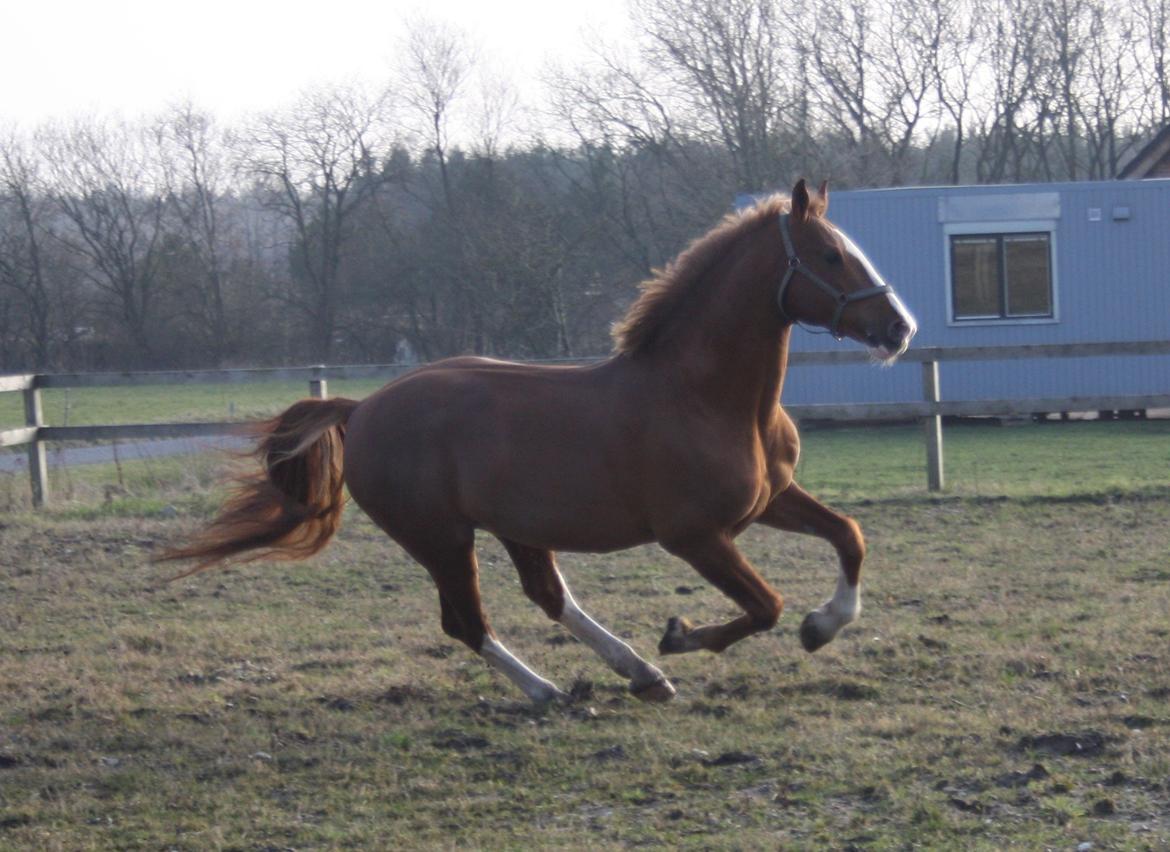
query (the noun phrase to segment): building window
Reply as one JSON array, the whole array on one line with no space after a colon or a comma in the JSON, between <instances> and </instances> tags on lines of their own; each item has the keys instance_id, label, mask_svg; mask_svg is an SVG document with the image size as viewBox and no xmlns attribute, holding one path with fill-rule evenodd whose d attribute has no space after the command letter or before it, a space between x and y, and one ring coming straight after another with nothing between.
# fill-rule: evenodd
<instances>
[{"instance_id":1,"label":"building window","mask_svg":"<svg viewBox=\"0 0 1170 852\"><path fill-rule=\"evenodd\" d=\"M1050 232L1012 232L983 234L964 233L950 235L952 300L953 320L1040 319L1054 317L1053 283Z\"/></svg>"}]
</instances>

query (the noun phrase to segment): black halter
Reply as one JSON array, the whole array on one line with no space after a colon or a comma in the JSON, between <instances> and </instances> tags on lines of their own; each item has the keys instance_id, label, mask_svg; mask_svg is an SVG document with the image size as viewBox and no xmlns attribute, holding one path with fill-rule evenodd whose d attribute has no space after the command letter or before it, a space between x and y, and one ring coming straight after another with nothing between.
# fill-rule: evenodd
<instances>
[{"instance_id":1,"label":"black halter","mask_svg":"<svg viewBox=\"0 0 1170 852\"><path fill-rule=\"evenodd\" d=\"M876 285L850 293L840 290L827 282L797 256L793 246L789 228L789 214L785 214L780 217L780 228L787 259L786 269L778 291L777 302L782 317L788 322L800 322L795 318L790 316L784 309L784 302L788 286L796 273L800 272L812 283L832 298L836 304L836 309L828 329L835 339L843 339L838 329L844 311L849 304L875 296L893 295L893 289L887 284Z\"/></svg>"}]
</instances>

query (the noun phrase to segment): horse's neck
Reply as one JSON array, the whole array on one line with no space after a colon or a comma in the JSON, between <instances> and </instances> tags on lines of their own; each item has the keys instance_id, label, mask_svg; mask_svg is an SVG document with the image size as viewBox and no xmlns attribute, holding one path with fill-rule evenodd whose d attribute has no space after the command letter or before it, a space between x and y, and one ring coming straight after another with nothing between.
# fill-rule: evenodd
<instances>
[{"instance_id":1,"label":"horse's neck","mask_svg":"<svg viewBox=\"0 0 1170 852\"><path fill-rule=\"evenodd\" d=\"M782 395L784 382L786 375L788 360L791 329L791 325L783 324L780 334L780 338L777 349L777 370L775 376L774 401L778 406Z\"/></svg>"},{"instance_id":2,"label":"horse's neck","mask_svg":"<svg viewBox=\"0 0 1170 852\"><path fill-rule=\"evenodd\" d=\"M691 347L676 352L673 368L690 395L707 400L712 407L757 418L763 423L769 422L782 393L788 358L790 325L778 325L773 332L764 335L757 327L744 328L742 333L713 336L705 335Z\"/></svg>"},{"instance_id":3,"label":"horse's neck","mask_svg":"<svg viewBox=\"0 0 1170 852\"><path fill-rule=\"evenodd\" d=\"M690 398L706 402L712 408L733 414L760 418L761 422L770 422L781 393L786 369L790 329L777 311L774 288L767 281L779 266L779 251L770 232L762 231L749 235L750 241L725 257L705 273L711 277L694 290L698 297L683 311L676 311L663 335L665 346L657 354L660 359L658 368L674 375Z\"/></svg>"}]
</instances>

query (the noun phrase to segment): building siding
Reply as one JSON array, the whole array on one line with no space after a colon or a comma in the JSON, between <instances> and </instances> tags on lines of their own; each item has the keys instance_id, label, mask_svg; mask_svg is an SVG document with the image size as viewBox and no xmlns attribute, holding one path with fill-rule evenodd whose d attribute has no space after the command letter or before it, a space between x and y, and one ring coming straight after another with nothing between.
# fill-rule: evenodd
<instances>
[{"instance_id":1,"label":"building siding","mask_svg":"<svg viewBox=\"0 0 1170 852\"><path fill-rule=\"evenodd\" d=\"M829 218L849 233L913 311L921 327L913 345L941 347L1170 339L1170 179L1006 186L937 187L837 192L831 194ZM1028 324L999 323L948 325L947 239L942 218L954 219L954 210L1000 209L1018 195L1020 209L1051 210L1049 194L1060 195L1054 234L1054 260L1058 321ZM941 366L943 399L964 399L1170 392L1170 357L1145 357L949 363ZM916 364L891 367L802 367L792 371L784 398L791 403L916 400L921 396L920 370ZM821 350L857 344L797 329L793 337L793 350Z\"/></svg>"}]
</instances>

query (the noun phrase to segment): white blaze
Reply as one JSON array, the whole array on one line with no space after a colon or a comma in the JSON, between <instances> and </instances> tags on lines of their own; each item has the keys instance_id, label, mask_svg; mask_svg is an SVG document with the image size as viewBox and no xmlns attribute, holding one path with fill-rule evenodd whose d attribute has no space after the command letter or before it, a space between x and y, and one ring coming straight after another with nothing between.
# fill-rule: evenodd
<instances>
[{"instance_id":1,"label":"white blaze","mask_svg":"<svg viewBox=\"0 0 1170 852\"><path fill-rule=\"evenodd\" d=\"M864 253L843 230L836 229L845 246L846 252L863 267L874 285L879 286L890 287Z\"/></svg>"},{"instance_id":2,"label":"white blaze","mask_svg":"<svg viewBox=\"0 0 1170 852\"><path fill-rule=\"evenodd\" d=\"M859 263L871 280L873 285L887 288L886 296L894 309L911 330L907 340L917 332L918 326L916 320L901 300L877 270L866 255L851 239L845 232L839 229L834 229L843 242L847 254ZM905 349L895 352L884 347L871 349L872 354L880 360L890 364Z\"/></svg>"}]
</instances>

